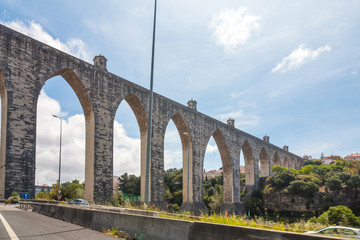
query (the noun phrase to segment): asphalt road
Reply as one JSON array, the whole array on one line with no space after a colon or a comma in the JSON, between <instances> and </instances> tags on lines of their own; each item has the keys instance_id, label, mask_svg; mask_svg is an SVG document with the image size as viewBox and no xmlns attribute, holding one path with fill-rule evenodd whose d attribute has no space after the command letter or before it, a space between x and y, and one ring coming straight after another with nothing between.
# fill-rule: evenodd
<instances>
[{"instance_id":1,"label":"asphalt road","mask_svg":"<svg viewBox=\"0 0 360 240\"><path fill-rule=\"evenodd\" d=\"M22 210L17 208L17 204L13 205L9 204L5 206L4 203L0 203L0 240L16 240L15 236L10 237L11 228L16 235L18 239L31 240L47 239L48 240L58 240L63 239L70 240L74 239L79 240L85 239L87 240L110 239L114 240L116 238L84 227L59 220L45 216L32 212Z\"/></svg>"}]
</instances>

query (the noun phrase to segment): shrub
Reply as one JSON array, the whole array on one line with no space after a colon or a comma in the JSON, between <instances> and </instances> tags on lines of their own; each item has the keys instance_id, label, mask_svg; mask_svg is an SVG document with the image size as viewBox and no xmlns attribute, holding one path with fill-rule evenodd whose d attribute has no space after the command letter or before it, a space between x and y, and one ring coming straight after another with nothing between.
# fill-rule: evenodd
<instances>
[{"instance_id":1,"label":"shrub","mask_svg":"<svg viewBox=\"0 0 360 240\"><path fill-rule=\"evenodd\" d=\"M315 223L320 223L326 225L341 225L346 226L359 227L360 225L360 219L354 215L354 214L351 209L345 206L339 205L340 206L330 207L328 211L325 212L317 218L313 218L308 221Z\"/></svg>"},{"instance_id":2,"label":"shrub","mask_svg":"<svg viewBox=\"0 0 360 240\"><path fill-rule=\"evenodd\" d=\"M343 183L347 183L350 179L352 175L346 172L343 172L339 174L339 176L341 180Z\"/></svg>"},{"instance_id":3,"label":"shrub","mask_svg":"<svg viewBox=\"0 0 360 240\"><path fill-rule=\"evenodd\" d=\"M348 181L347 180L346 184L350 189L356 189L360 187L360 175L356 174L354 175L352 175Z\"/></svg>"},{"instance_id":4,"label":"shrub","mask_svg":"<svg viewBox=\"0 0 360 240\"><path fill-rule=\"evenodd\" d=\"M42 191L41 191L37 193L35 197L35 199L40 199L42 200L49 199L49 191L44 192Z\"/></svg>"},{"instance_id":5,"label":"shrub","mask_svg":"<svg viewBox=\"0 0 360 240\"><path fill-rule=\"evenodd\" d=\"M342 182L339 176L340 175L334 175L330 176L326 182L326 186L331 190L335 191L337 190L341 190L342 188Z\"/></svg>"},{"instance_id":6,"label":"shrub","mask_svg":"<svg viewBox=\"0 0 360 240\"><path fill-rule=\"evenodd\" d=\"M318 176L312 173L305 175L298 175L296 176L296 180L301 180L305 182L312 182L318 185L321 185L322 181Z\"/></svg>"},{"instance_id":7,"label":"shrub","mask_svg":"<svg viewBox=\"0 0 360 240\"><path fill-rule=\"evenodd\" d=\"M12 196L20 196L18 192L14 191L13 191L11 195Z\"/></svg>"},{"instance_id":8,"label":"shrub","mask_svg":"<svg viewBox=\"0 0 360 240\"><path fill-rule=\"evenodd\" d=\"M297 174L296 170L292 169L287 169L277 174L270 177L269 181L271 186L277 189L280 189L289 186L290 182L294 181L295 180L296 172Z\"/></svg>"},{"instance_id":9,"label":"shrub","mask_svg":"<svg viewBox=\"0 0 360 240\"><path fill-rule=\"evenodd\" d=\"M311 198L315 192L318 192L319 188L320 187L316 184L312 182L307 182L300 180L295 180L294 182L293 180L287 188L290 194L299 195L307 198Z\"/></svg>"},{"instance_id":10,"label":"shrub","mask_svg":"<svg viewBox=\"0 0 360 240\"><path fill-rule=\"evenodd\" d=\"M287 170L289 170L287 168L280 166L273 166L271 169L272 172L276 174L278 174Z\"/></svg>"},{"instance_id":11,"label":"shrub","mask_svg":"<svg viewBox=\"0 0 360 240\"><path fill-rule=\"evenodd\" d=\"M245 202L245 212L248 212L250 210L251 217L252 216L258 216L263 214L263 203L261 199L260 198L252 197L250 199Z\"/></svg>"}]
</instances>

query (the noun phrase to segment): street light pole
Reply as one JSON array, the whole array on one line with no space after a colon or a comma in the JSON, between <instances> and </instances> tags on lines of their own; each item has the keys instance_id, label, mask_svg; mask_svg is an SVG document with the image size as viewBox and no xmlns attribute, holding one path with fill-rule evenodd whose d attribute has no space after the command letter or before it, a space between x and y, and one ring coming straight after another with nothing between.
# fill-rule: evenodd
<instances>
[{"instance_id":1,"label":"street light pole","mask_svg":"<svg viewBox=\"0 0 360 240\"><path fill-rule=\"evenodd\" d=\"M155 0L154 11L153 33L152 46L152 50L151 69L150 90L149 102L148 121L148 131L147 146L146 163L145 184L145 203L148 207L149 203L149 184L150 170L151 149L151 144L152 122L152 115L153 93L153 82L154 64L155 42L156 19L156 17L157 0Z\"/></svg>"},{"instance_id":2,"label":"street light pole","mask_svg":"<svg viewBox=\"0 0 360 240\"><path fill-rule=\"evenodd\" d=\"M62 121L63 119L55 115L53 115L53 117L58 118L60 121L60 135L59 152L59 168L58 185L58 193L59 195L61 191L60 190L60 184L61 168L61 155L62 139Z\"/></svg>"},{"instance_id":3,"label":"street light pole","mask_svg":"<svg viewBox=\"0 0 360 240\"><path fill-rule=\"evenodd\" d=\"M189 162L190 158L189 159L190 153L190 136L188 132L184 132L184 135L186 135L188 139L188 148L187 165L187 210L189 213L189 173L190 175L189 166L190 166Z\"/></svg>"}]
</instances>

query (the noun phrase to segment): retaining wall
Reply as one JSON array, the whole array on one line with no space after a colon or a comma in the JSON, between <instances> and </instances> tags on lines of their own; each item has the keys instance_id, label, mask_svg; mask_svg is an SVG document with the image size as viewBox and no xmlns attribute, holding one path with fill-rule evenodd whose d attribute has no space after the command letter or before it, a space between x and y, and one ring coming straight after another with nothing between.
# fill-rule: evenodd
<instances>
[{"instance_id":1,"label":"retaining wall","mask_svg":"<svg viewBox=\"0 0 360 240\"><path fill-rule=\"evenodd\" d=\"M337 239L343 238L334 238L279 231L260 229L254 228L233 226L192 221L187 221L168 219L151 216L137 215L142 213L134 211L132 215L119 212L104 211L88 208L83 206L79 207L75 207L64 205L43 204L35 203L23 203L19 206L26 210L33 211L44 215L101 231L105 229L117 228L128 233L133 236L141 236L141 239L178 240L216 240L220 239L225 240L235 239L242 240L295 240L314 240Z\"/></svg>"}]
</instances>

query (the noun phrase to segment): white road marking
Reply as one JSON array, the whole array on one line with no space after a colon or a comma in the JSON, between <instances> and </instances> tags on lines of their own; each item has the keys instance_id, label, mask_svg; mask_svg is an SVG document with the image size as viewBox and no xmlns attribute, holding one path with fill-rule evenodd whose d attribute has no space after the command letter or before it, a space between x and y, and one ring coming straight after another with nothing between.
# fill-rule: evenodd
<instances>
[{"instance_id":1,"label":"white road marking","mask_svg":"<svg viewBox=\"0 0 360 240\"><path fill-rule=\"evenodd\" d=\"M0 219L2 222L5 228L8 233L8 236L9 234L11 240L19 240L19 239L8 223L2 215L0 213Z\"/></svg>"}]
</instances>

